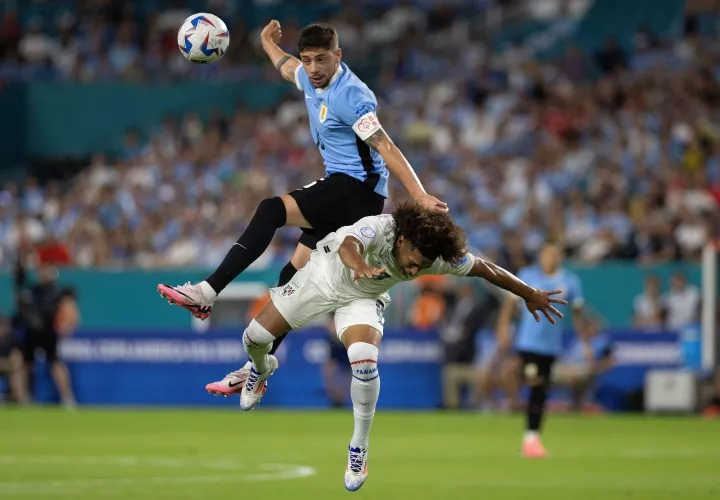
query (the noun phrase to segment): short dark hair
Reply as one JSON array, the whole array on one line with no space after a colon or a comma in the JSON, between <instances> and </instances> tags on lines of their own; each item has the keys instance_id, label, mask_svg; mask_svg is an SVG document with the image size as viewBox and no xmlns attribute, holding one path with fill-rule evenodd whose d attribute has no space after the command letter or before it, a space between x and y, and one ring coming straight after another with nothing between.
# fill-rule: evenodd
<instances>
[{"instance_id":1,"label":"short dark hair","mask_svg":"<svg viewBox=\"0 0 720 500\"><path fill-rule=\"evenodd\" d=\"M299 36L298 43L299 54L308 49L315 49L334 50L338 48L338 35L336 31L332 26L325 24L311 24L302 29Z\"/></svg>"},{"instance_id":2,"label":"short dark hair","mask_svg":"<svg viewBox=\"0 0 720 500\"><path fill-rule=\"evenodd\" d=\"M549 237L544 240L542 247L544 247L542 248L553 246L558 248L562 250L563 248L563 244L559 238L555 237Z\"/></svg>"},{"instance_id":3,"label":"short dark hair","mask_svg":"<svg viewBox=\"0 0 720 500\"><path fill-rule=\"evenodd\" d=\"M401 235L411 243L426 258L432 260L439 258L448 263L457 263L466 255L467 241L464 230L455 224L448 213L436 210L427 209L414 202L404 202L396 206L393 211L396 228L396 238Z\"/></svg>"}]
</instances>

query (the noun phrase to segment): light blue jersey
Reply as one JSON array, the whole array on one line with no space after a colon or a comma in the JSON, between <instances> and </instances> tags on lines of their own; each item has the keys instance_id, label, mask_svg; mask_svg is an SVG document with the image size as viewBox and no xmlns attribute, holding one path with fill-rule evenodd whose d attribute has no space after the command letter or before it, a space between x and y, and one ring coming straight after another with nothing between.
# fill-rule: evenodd
<instances>
[{"instance_id":1,"label":"light blue jersey","mask_svg":"<svg viewBox=\"0 0 720 500\"><path fill-rule=\"evenodd\" d=\"M562 351L562 335L563 329L561 323L554 325L541 316L541 322L536 322L533 316L527 309L523 308L522 316L515 337L515 346L517 350L552 356L558 356ZM562 268L552 275L546 275L538 265L519 270L518 277L531 286L548 291L563 289L563 294L554 296L567 300L574 307L580 307L584 301L581 283L576 274Z\"/></svg>"},{"instance_id":2,"label":"light blue jersey","mask_svg":"<svg viewBox=\"0 0 720 500\"><path fill-rule=\"evenodd\" d=\"M304 94L309 116L311 134L321 153L327 174L338 173L349 175L370 185L375 192L387 198L388 194L388 171L382 156L363 141L382 128L376 116L377 101L374 93L341 61L338 70L326 88L320 90L313 87L303 66L299 66L295 73L296 85Z\"/></svg>"}]
</instances>

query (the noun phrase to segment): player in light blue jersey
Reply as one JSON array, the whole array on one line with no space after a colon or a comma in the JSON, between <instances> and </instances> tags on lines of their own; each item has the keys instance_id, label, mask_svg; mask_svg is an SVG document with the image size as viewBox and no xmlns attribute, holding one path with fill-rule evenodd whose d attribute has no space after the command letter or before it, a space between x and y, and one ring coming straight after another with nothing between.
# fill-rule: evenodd
<instances>
[{"instance_id":1,"label":"player in light blue jersey","mask_svg":"<svg viewBox=\"0 0 720 500\"><path fill-rule=\"evenodd\" d=\"M527 409L526 433L523 442L523 454L529 458L544 458L547 453L540 439L540 429L551 380L552 369L556 359L562 352L562 338L563 328L559 325L536 321L538 315L524 310L516 329L513 343L517 356L511 361L522 367L521 376L531 388ZM518 273L518 277L533 287L544 289L562 289L564 298L573 306L574 325L579 338L584 342L584 350L590 360L592 352L586 341L584 314L582 308L584 300L580 280L574 273L562 267L563 252L559 245L550 242L545 244L540 253L538 265L522 269ZM510 297L505 302L499 314L497 333L501 349L507 350L511 342L510 328L516 305L515 297Z\"/></svg>"},{"instance_id":2,"label":"player in light blue jersey","mask_svg":"<svg viewBox=\"0 0 720 500\"><path fill-rule=\"evenodd\" d=\"M216 271L201 283L178 286L157 285L161 295L170 301L191 311L194 316L204 320L210 315L213 303L218 294L265 251L273 239L276 229L285 226L301 227L303 232L293 256L280 275L279 286L286 284L298 270L304 267L319 240L342 227L351 225L361 218L381 214L388 194L389 171L404 185L413 199L425 208L447 211L447 205L426 192L411 166L383 129L377 116L377 101L373 92L341 61L343 51L339 48L337 32L330 25L312 24L301 31L298 42L300 60L288 54L277 45L281 38L281 28L278 21L273 20L262 30L261 39L263 48L278 71L304 93L310 124L310 132L323 158L326 174L322 179L285 195L262 200L244 233L232 247ZM281 343L281 337L274 345L273 353Z\"/></svg>"}]
</instances>

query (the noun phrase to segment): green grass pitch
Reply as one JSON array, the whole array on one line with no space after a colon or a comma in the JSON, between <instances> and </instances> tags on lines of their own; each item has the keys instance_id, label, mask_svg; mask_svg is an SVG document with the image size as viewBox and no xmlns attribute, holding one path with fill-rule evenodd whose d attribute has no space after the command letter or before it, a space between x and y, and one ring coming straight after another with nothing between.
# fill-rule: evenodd
<instances>
[{"instance_id":1,"label":"green grass pitch","mask_svg":"<svg viewBox=\"0 0 720 500\"><path fill-rule=\"evenodd\" d=\"M486 416L474 414L378 412L373 426L368 481L358 493L345 492L343 483L346 449L353 428L351 411L317 412L286 412L262 408L253 412L173 409L155 410L82 409L72 412L53 409L22 409L0 408L0 499L198 499L206 500L239 499L336 499L351 495L358 499L606 500L695 500L720 498L720 422L708 422L693 418L605 417L584 418L550 415L544 441L553 456L545 461L528 461L519 457L522 418L518 416Z\"/></svg>"}]
</instances>

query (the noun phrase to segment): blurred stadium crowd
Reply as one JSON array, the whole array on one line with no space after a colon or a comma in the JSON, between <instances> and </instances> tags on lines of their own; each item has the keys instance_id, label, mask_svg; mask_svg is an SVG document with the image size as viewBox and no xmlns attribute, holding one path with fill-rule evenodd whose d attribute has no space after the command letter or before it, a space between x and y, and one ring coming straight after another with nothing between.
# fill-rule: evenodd
<instances>
[{"instance_id":1,"label":"blurred stadium crowd","mask_svg":"<svg viewBox=\"0 0 720 500\"><path fill-rule=\"evenodd\" d=\"M338 28L346 62L367 78L368 60L378 64L372 87L378 97L381 122L417 170L428 191L449 203L452 213L467 230L472 247L516 269L527 262L548 235L562 240L572 258L589 264L609 259L636 259L644 263L698 258L705 242L720 235L720 84L720 49L713 23L720 17L710 14L710 27L689 15L676 38L662 38L643 28L630 40L610 40L593 54L570 45L552 58L536 59L520 37L503 46L493 45L471 21L505 1L352 2L330 10L326 20ZM240 106L202 122L195 114L168 118L150 138L128 130L123 154L112 158L100 151L70 183L41 185L31 178L19 186L8 182L0 192L1 265L10 266L18 248L38 247L42 259L82 266L216 266L240 233L258 202L269 195L284 193L323 176L322 162L308 130L305 103L289 86L288 98L277 108L255 113ZM4 12L0 77L3 81L122 81L139 82L193 78L224 79L279 79L257 47L257 31L243 24L239 4L209 0L206 9L223 17L231 28L231 50L219 64L201 68L185 62L176 48L176 29L190 12L181 8L150 12L151 3L83 1L73 13L60 11L52 18L32 17L23 24L12 11ZM257 266L285 262L298 234L283 230ZM298 26L290 23L283 26L285 48L293 52ZM404 198L401 187L392 185L391 202Z\"/></svg>"}]
</instances>

